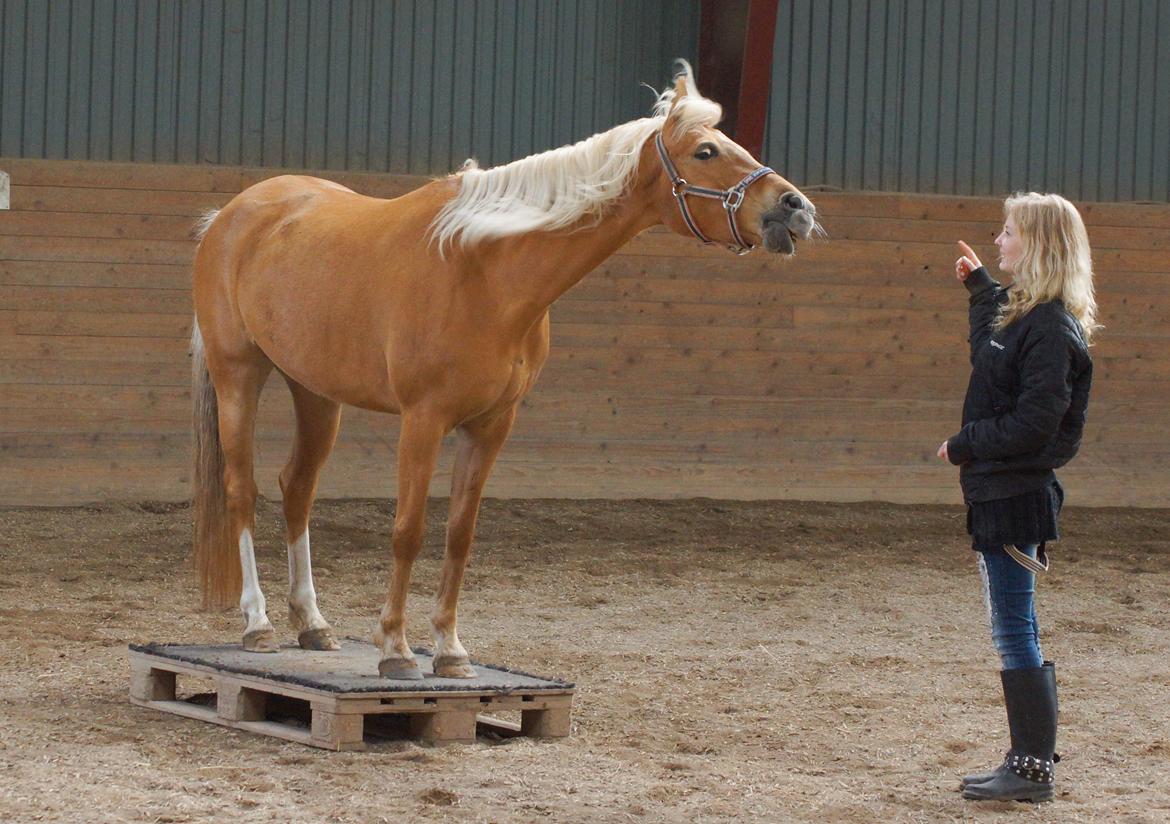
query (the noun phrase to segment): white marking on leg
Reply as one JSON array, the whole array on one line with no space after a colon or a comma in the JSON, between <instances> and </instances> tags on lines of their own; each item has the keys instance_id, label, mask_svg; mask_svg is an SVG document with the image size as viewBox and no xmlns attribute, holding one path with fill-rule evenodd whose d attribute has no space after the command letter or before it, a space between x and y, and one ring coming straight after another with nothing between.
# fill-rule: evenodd
<instances>
[{"instance_id":1,"label":"white marking on leg","mask_svg":"<svg viewBox=\"0 0 1170 824\"><path fill-rule=\"evenodd\" d=\"M438 659L446 657L459 658L467 658L467 652L457 637L457 630L453 630L450 635L443 632L432 623L432 635L434 642L434 657Z\"/></svg>"},{"instance_id":2,"label":"white marking on leg","mask_svg":"<svg viewBox=\"0 0 1170 824\"><path fill-rule=\"evenodd\" d=\"M260 629L272 629L266 614L266 602L259 584L252 537L250 530L246 528L242 531L239 541L239 548L243 577L243 587L241 595L240 606L246 621L245 634Z\"/></svg>"},{"instance_id":3,"label":"white marking on leg","mask_svg":"<svg viewBox=\"0 0 1170 824\"><path fill-rule=\"evenodd\" d=\"M382 659L402 659L408 661L415 661L415 656L405 640L405 633L401 631L389 634L383 629L385 623L390 620L390 606L387 602L381 610L380 617L374 633L374 644L382 649Z\"/></svg>"},{"instance_id":4,"label":"white marking on leg","mask_svg":"<svg viewBox=\"0 0 1170 824\"><path fill-rule=\"evenodd\" d=\"M326 628L328 624L320 613L317 604L317 598L312 576L309 534L307 529L295 542L288 544L289 590L288 600L293 620L302 624L296 628L301 631Z\"/></svg>"},{"instance_id":5,"label":"white marking on leg","mask_svg":"<svg viewBox=\"0 0 1170 824\"><path fill-rule=\"evenodd\" d=\"M447 635L432 625L433 651L433 656L436 660L447 653Z\"/></svg>"}]
</instances>

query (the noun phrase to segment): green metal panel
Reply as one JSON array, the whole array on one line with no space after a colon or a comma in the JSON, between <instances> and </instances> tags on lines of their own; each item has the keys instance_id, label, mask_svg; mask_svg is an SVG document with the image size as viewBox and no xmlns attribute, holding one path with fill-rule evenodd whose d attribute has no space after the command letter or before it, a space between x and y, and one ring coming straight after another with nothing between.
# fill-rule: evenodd
<instances>
[{"instance_id":1,"label":"green metal panel","mask_svg":"<svg viewBox=\"0 0 1170 824\"><path fill-rule=\"evenodd\" d=\"M46 120L44 128L46 156L52 158L65 158L68 129L67 107L69 74L74 70L72 58L65 67L58 67L51 57L69 49L70 8L68 3L50 3L48 9L48 53L50 57L47 65L45 96Z\"/></svg>"},{"instance_id":2,"label":"green metal panel","mask_svg":"<svg viewBox=\"0 0 1170 824\"><path fill-rule=\"evenodd\" d=\"M278 34L267 29L267 0L247 0L244 4L244 30L241 104L240 108L241 126L241 158L246 162L252 162L251 157L264 162L266 124L264 114L266 97L265 70L269 52L280 51L284 43L278 43Z\"/></svg>"},{"instance_id":3,"label":"green metal panel","mask_svg":"<svg viewBox=\"0 0 1170 824\"><path fill-rule=\"evenodd\" d=\"M177 0L160 0L159 7L155 69L158 90L174 89L174 93L156 94L154 133L155 137L154 158L173 163L177 158L177 134L180 43L181 19L180 14L181 8Z\"/></svg>"},{"instance_id":4,"label":"green metal panel","mask_svg":"<svg viewBox=\"0 0 1170 824\"><path fill-rule=\"evenodd\" d=\"M93 35L91 39L93 44L91 64L91 84L88 98L81 96L78 102L78 109L88 110L89 132L88 145L82 154L75 154L71 149L70 156L109 157L111 152L113 83L115 59L114 42L114 17L112 0L96 0L92 16Z\"/></svg>"},{"instance_id":5,"label":"green metal panel","mask_svg":"<svg viewBox=\"0 0 1170 824\"><path fill-rule=\"evenodd\" d=\"M200 85L203 59L202 38L203 7L201 3L184 0L179 11L178 46L176 52L177 90L175 112L175 145L174 160L183 163L196 163L199 158Z\"/></svg>"},{"instance_id":6,"label":"green metal panel","mask_svg":"<svg viewBox=\"0 0 1170 824\"><path fill-rule=\"evenodd\" d=\"M286 105L285 84L287 74L289 11L283 4L269 2L264 11L263 28L265 48L263 58L262 86L258 84L252 87L253 95L259 91L260 100L256 108L262 112L261 160L263 165L272 166L284 165L285 109Z\"/></svg>"},{"instance_id":7,"label":"green metal panel","mask_svg":"<svg viewBox=\"0 0 1170 824\"><path fill-rule=\"evenodd\" d=\"M457 7L454 0L440 0L436 7L432 62L433 70L432 86L434 103L431 115L431 131L433 138L425 141L429 148L427 167L434 169L449 169L453 164L451 144L455 86L455 73L456 47L455 28Z\"/></svg>"},{"instance_id":8,"label":"green metal panel","mask_svg":"<svg viewBox=\"0 0 1170 824\"><path fill-rule=\"evenodd\" d=\"M23 118L23 98L24 12L23 3L9 2L0 7L0 155L19 155L21 151L21 126Z\"/></svg>"},{"instance_id":9,"label":"green metal panel","mask_svg":"<svg viewBox=\"0 0 1170 824\"><path fill-rule=\"evenodd\" d=\"M159 8L157 3L138 3L136 10L136 32L133 83L134 92L132 113L133 137L131 148L131 159L138 161L151 161L159 158L156 154L155 110L159 102L157 66Z\"/></svg>"},{"instance_id":10,"label":"green metal panel","mask_svg":"<svg viewBox=\"0 0 1170 824\"><path fill-rule=\"evenodd\" d=\"M1157 62L1158 10L1154 3L1142 4L1140 16L1136 16L1138 29L1139 54L1137 66L1137 83L1135 87L1136 100L1143 106L1156 99L1157 89ZM1153 138L1156 129L1137 129L1135 116L1134 130L1138 132L1135 147L1132 184L1135 199L1151 199L1151 176L1138 173L1138 169L1152 169L1154 152L1167 155L1167 145L1170 140L1162 139L1157 146ZM1163 75L1163 89L1170 81L1170 75ZM1159 134L1170 135L1170 129L1166 129Z\"/></svg>"},{"instance_id":11,"label":"green metal panel","mask_svg":"<svg viewBox=\"0 0 1170 824\"><path fill-rule=\"evenodd\" d=\"M68 90L66 98L67 115L64 153L74 155L87 152L89 135L88 92L91 82L93 38L89 35L93 27L93 0L74 0L70 11L68 47L72 56L68 78Z\"/></svg>"},{"instance_id":12,"label":"green metal panel","mask_svg":"<svg viewBox=\"0 0 1170 824\"><path fill-rule=\"evenodd\" d=\"M223 41L224 11L221 3L205 3L201 5L200 60L200 69L198 133L198 146L196 162L220 162L220 117L222 109L220 90L223 80Z\"/></svg>"},{"instance_id":13,"label":"green metal panel","mask_svg":"<svg viewBox=\"0 0 1170 824\"><path fill-rule=\"evenodd\" d=\"M23 140L22 151L29 156L47 157L45 136L46 126L46 97L49 39L49 6L42 0L35 0L29 4L25 25L25 50L24 73L26 94L24 100Z\"/></svg>"},{"instance_id":14,"label":"green metal panel","mask_svg":"<svg viewBox=\"0 0 1170 824\"><path fill-rule=\"evenodd\" d=\"M1152 76L1157 79L1148 105L1153 111L1154 123L1153 134L1153 149L1151 163L1151 189L1146 197L1152 200L1170 200L1170 151L1166 150L1170 132L1170 37L1166 36L1165 29L1170 27L1170 9L1159 6L1156 29L1159 35L1152 43L1156 47L1155 70ZM1139 168L1138 172L1139 180L1145 169Z\"/></svg>"},{"instance_id":15,"label":"green metal panel","mask_svg":"<svg viewBox=\"0 0 1170 824\"><path fill-rule=\"evenodd\" d=\"M953 147L954 167L950 182L952 191L973 190L976 173L976 150L977 130L969 119L969 113L975 109L980 89L978 67L973 60L962 60L955 63L957 69L954 94L949 96L954 106L951 121L954 125L949 136ZM976 48L974 39L979 33L980 8L978 3L961 3L960 13L950 47L952 53L965 49Z\"/></svg>"},{"instance_id":16,"label":"green metal panel","mask_svg":"<svg viewBox=\"0 0 1170 824\"><path fill-rule=\"evenodd\" d=\"M410 78L409 141L409 168L414 169L429 169L429 144L432 137L438 137L432 130L432 110L436 103L433 84L433 67L432 58L435 40L435 4L430 2L415 2L413 11L412 42L414 56ZM491 73L485 72L481 79L477 78L477 91L485 91L490 96ZM486 26L481 35L485 40L491 38ZM485 120L485 129L490 130L490 121Z\"/></svg>"},{"instance_id":17,"label":"green metal panel","mask_svg":"<svg viewBox=\"0 0 1170 824\"><path fill-rule=\"evenodd\" d=\"M985 195L1024 189L1054 190L1089 200L1170 200L1170 0L780 0L764 159L801 185Z\"/></svg>"}]
</instances>

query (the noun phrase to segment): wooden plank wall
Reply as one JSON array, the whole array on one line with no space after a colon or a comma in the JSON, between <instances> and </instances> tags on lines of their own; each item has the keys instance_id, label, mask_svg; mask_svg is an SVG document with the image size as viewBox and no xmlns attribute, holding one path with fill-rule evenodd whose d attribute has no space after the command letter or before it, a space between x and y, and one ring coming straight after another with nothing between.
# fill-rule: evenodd
<instances>
[{"instance_id":1,"label":"wooden plank wall","mask_svg":"<svg viewBox=\"0 0 1170 824\"><path fill-rule=\"evenodd\" d=\"M645 233L572 290L553 309L553 351L487 490L496 497L684 497L958 502L955 471L934 459L936 444L955 431L967 376L965 292L953 280L954 239L965 238L990 259L1001 212L998 200L915 195L822 193L815 196L832 241L804 247L793 261L757 253L742 259L658 230ZM194 216L218 205L271 170L0 159L12 182L12 210L0 213L0 505L57 505L100 500L183 499L188 495L189 402L188 373L190 227ZM1077 504L1170 506L1170 462L1165 438L1170 414L1170 205L1083 204L1094 247L1105 332L1095 350L1097 380L1084 452L1063 476ZM321 481L322 496L392 496L397 418L346 409L339 445ZM285 387L274 378L265 394L259 430L258 482L266 495L277 497L276 474L287 453L292 419ZM357 174L329 175L363 192L389 197L418 185L421 179ZM446 494L451 458L446 454L432 492Z\"/></svg>"}]
</instances>

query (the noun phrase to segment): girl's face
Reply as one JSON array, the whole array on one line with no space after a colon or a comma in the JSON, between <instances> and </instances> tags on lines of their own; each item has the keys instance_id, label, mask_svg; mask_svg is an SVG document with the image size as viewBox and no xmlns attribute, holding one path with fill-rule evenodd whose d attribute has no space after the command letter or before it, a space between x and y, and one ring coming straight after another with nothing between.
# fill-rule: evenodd
<instances>
[{"instance_id":1,"label":"girl's face","mask_svg":"<svg viewBox=\"0 0 1170 824\"><path fill-rule=\"evenodd\" d=\"M1014 220L1009 216L1005 221L1003 229L1000 234L996 237L995 242L1000 252L999 268L1006 273L1013 274L1022 252L1022 247Z\"/></svg>"}]
</instances>

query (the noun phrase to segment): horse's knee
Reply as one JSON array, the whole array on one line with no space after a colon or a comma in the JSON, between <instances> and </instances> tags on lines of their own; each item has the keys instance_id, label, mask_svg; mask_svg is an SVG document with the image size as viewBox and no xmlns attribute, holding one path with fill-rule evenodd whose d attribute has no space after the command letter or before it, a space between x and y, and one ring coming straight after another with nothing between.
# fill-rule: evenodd
<instances>
[{"instance_id":1,"label":"horse's knee","mask_svg":"<svg viewBox=\"0 0 1170 824\"><path fill-rule=\"evenodd\" d=\"M278 475L278 484L286 500L289 494L291 485L295 474L295 464L292 462L288 462Z\"/></svg>"},{"instance_id":2,"label":"horse's knee","mask_svg":"<svg viewBox=\"0 0 1170 824\"><path fill-rule=\"evenodd\" d=\"M315 478L311 468L295 458L288 461L282 469L278 477L279 486L286 496L302 496L307 492L311 493Z\"/></svg>"},{"instance_id":3,"label":"horse's knee","mask_svg":"<svg viewBox=\"0 0 1170 824\"><path fill-rule=\"evenodd\" d=\"M282 492L283 509L286 521L291 526L302 521L307 521L308 511L311 506L315 491L315 485L306 481L303 475L299 475L291 463L281 473L279 477L279 485Z\"/></svg>"},{"instance_id":4,"label":"horse's knee","mask_svg":"<svg viewBox=\"0 0 1170 824\"><path fill-rule=\"evenodd\" d=\"M404 518L395 522L392 537L392 543L395 555L413 557L421 545L424 534L425 522L422 518Z\"/></svg>"},{"instance_id":5,"label":"horse's knee","mask_svg":"<svg viewBox=\"0 0 1170 824\"><path fill-rule=\"evenodd\" d=\"M225 489L228 511L235 518L250 519L254 513L258 494L258 488L253 478L247 477L242 477L240 473L234 472L230 469L225 472Z\"/></svg>"}]
</instances>

